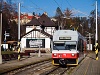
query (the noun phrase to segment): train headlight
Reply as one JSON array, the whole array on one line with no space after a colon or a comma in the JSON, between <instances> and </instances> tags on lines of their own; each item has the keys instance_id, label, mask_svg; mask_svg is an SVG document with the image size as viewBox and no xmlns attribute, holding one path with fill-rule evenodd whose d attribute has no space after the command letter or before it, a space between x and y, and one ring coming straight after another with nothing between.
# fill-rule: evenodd
<instances>
[{"instance_id":1,"label":"train headlight","mask_svg":"<svg viewBox=\"0 0 100 75\"><path fill-rule=\"evenodd\" d=\"M61 55L59 53L59 57L61 57Z\"/></svg>"},{"instance_id":2,"label":"train headlight","mask_svg":"<svg viewBox=\"0 0 100 75\"><path fill-rule=\"evenodd\" d=\"M55 53L52 55L57 56L57 54Z\"/></svg>"},{"instance_id":3,"label":"train headlight","mask_svg":"<svg viewBox=\"0 0 100 75\"><path fill-rule=\"evenodd\" d=\"M72 54L72 56L75 56L75 54Z\"/></svg>"}]
</instances>

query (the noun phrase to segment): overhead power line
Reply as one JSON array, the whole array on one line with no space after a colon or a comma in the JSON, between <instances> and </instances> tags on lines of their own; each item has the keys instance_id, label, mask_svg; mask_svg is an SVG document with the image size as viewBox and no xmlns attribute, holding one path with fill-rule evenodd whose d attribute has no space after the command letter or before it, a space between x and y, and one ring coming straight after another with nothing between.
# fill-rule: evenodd
<instances>
[{"instance_id":1,"label":"overhead power line","mask_svg":"<svg viewBox=\"0 0 100 75\"><path fill-rule=\"evenodd\" d=\"M54 0L55 2L61 10L62 12L62 9L56 0Z\"/></svg>"},{"instance_id":2,"label":"overhead power line","mask_svg":"<svg viewBox=\"0 0 100 75\"><path fill-rule=\"evenodd\" d=\"M34 6L35 5L37 7L39 7L37 8L43 11L46 12L44 9L41 8L36 4L32 2L34 1L30 0Z\"/></svg>"},{"instance_id":3,"label":"overhead power line","mask_svg":"<svg viewBox=\"0 0 100 75\"><path fill-rule=\"evenodd\" d=\"M73 10L77 12L85 15L85 16L89 16L89 15L81 11L76 9L77 8L73 8L71 4L70 4L68 0L66 0L69 5Z\"/></svg>"},{"instance_id":4,"label":"overhead power line","mask_svg":"<svg viewBox=\"0 0 100 75\"><path fill-rule=\"evenodd\" d=\"M37 8L34 9L42 10L43 12L47 12L45 10L41 8L31 0L30 0L32 4L36 6ZM47 13L49 16L51 15Z\"/></svg>"},{"instance_id":5,"label":"overhead power line","mask_svg":"<svg viewBox=\"0 0 100 75\"><path fill-rule=\"evenodd\" d=\"M26 9L28 8L22 5L20 6L22 7L28 11L32 13L34 13L28 9Z\"/></svg>"},{"instance_id":6,"label":"overhead power line","mask_svg":"<svg viewBox=\"0 0 100 75\"><path fill-rule=\"evenodd\" d=\"M74 8L73 9L73 10L79 13L83 14L88 17L89 15L81 11Z\"/></svg>"},{"instance_id":7,"label":"overhead power line","mask_svg":"<svg viewBox=\"0 0 100 75\"><path fill-rule=\"evenodd\" d=\"M67 1L69 0L66 0L70 7L72 8L71 4Z\"/></svg>"}]
</instances>

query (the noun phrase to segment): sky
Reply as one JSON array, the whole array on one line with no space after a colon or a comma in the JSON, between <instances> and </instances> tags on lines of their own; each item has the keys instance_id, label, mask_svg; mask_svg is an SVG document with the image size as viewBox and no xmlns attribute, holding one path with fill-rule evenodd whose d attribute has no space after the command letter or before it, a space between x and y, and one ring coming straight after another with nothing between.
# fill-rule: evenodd
<instances>
[{"instance_id":1,"label":"sky","mask_svg":"<svg viewBox=\"0 0 100 75\"><path fill-rule=\"evenodd\" d=\"M68 8L73 11L73 15L76 16L88 16L89 15L91 11L95 9L95 2L96 0L11 0L14 2L18 4L20 1L21 5L21 12L26 13L31 13L35 12L37 14L43 14L43 12L47 12L48 14L48 16L55 16L55 14L57 7L60 7L63 13L65 9L66 11L66 8ZM98 10L100 6L99 3L100 5L100 0L97 0L98 2Z\"/></svg>"}]
</instances>

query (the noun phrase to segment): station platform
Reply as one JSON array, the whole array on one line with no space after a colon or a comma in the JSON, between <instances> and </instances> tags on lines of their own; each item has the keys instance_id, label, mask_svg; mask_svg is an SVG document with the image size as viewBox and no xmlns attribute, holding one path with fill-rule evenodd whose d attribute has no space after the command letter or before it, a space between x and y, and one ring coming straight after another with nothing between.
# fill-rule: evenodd
<instances>
[{"instance_id":1,"label":"station platform","mask_svg":"<svg viewBox=\"0 0 100 75\"><path fill-rule=\"evenodd\" d=\"M100 51L98 54L99 59L97 60L95 60L96 56L95 52L89 52L89 54L85 57L86 58L82 60L80 64L73 69L68 75L100 75ZM17 60L5 61L1 64L0 65L0 75L2 75L6 72L10 71L17 68L24 67L26 65L34 64L35 63L46 60L51 59L51 54L46 54L48 55L43 55L40 57L36 56L30 57L21 58L21 60L19 61Z\"/></svg>"},{"instance_id":2,"label":"station platform","mask_svg":"<svg viewBox=\"0 0 100 75\"><path fill-rule=\"evenodd\" d=\"M73 70L70 74L71 75L100 75L100 52L98 53L98 57L99 59L98 60L94 59L96 58L96 56L95 52L91 52L84 58L86 59L82 59L84 60L74 69Z\"/></svg>"},{"instance_id":3,"label":"station platform","mask_svg":"<svg viewBox=\"0 0 100 75\"><path fill-rule=\"evenodd\" d=\"M26 57L20 59L20 61L16 60L5 61L4 60L2 64L0 64L0 75L4 75L3 74L12 70L26 66L32 64L37 63L42 61L51 59L51 54L41 54L41 57L38 57L38 55L34 56Z\"/></svg>"}]
</instances>

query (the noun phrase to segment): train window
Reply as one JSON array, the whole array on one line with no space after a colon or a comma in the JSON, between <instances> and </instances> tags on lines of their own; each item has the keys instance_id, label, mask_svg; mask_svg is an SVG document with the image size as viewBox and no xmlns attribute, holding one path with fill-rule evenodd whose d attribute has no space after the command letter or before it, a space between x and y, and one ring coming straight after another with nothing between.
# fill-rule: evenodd
<instances>
[{"instance_id":1,"label":"train window","mask_svg":"<svg viewBox=\"0 0 100 75\"><path fill-rule=\"evenodd\" d=\"M84 49L83 40L81 40L81 51L83 52Z\"/></svg>"},{"instance_id":2,"label":"train window","mask_svg":"<svg viewBox=\"0 0 100 75\"><path fill-rule=\"evenodd\" d=\"M67 45L64 47L68 50L69 50L73 49L76 50L76 45Z\"/></svg>"},{"instance_id":3,"label":"train window","mask_svg":"<svg viewBox=\"0 0 100 75\"><path fill-rule=\"evenodd\" d=\"M82 52L83 52L84 48L83 41L84 40L80 39L79 38L78 45L77 49Z\"/></svg>"},{"instance_id":4,"label":"train window","mask_svg":"<svg viewBox=\"0 0 100 75\"><path fill-rule=\"evenodd\" d=\"M81 51L81 39L79 39L78 44L77 50Z\"/></svg>"},{"instance_id":5,"label":"train window","mask_svg":"<svg viewBox=\"0 0 100 75\"><path fill-rule=\"evenodd\" d=\"M65 46L64 45L66 44L62 43L54 43L53 48L55 50L65 50Z\"/></svg>"}]
</instances>

